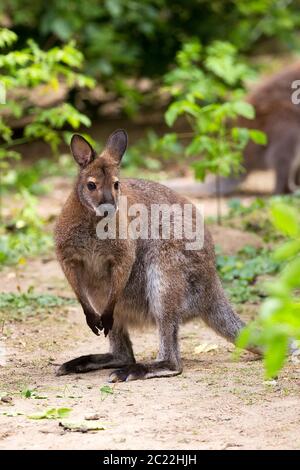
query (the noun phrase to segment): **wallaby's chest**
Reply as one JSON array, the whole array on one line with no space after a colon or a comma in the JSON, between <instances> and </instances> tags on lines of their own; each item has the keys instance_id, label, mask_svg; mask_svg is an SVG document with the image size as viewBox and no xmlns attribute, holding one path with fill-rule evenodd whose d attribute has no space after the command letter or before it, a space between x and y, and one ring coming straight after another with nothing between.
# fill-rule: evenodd
<instances>
[{"instance_id":1,"label":"wallaby's chest","mask_svg":"<svg viewBox=\"0 0 300 470\"><path fill-rule=\"evenodd\" d=\"M81 226L74 228L71 237L70 244L72 247L72 257L73 259L82 263L86 271L96 276L101 277L108 275L110 271L111 264L113 257L112 251L110 246L109 240L104 241L97 238L96 231L93 227L84 227Z\"/></svg>"}]
</instances>

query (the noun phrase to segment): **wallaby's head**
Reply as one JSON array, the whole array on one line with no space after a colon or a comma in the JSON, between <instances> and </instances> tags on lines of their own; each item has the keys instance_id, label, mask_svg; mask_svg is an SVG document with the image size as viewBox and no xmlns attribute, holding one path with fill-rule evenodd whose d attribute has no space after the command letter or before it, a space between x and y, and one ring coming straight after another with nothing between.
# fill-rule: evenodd
<instances>
[{"instance_id":1,"label":"wallaby's head","mask_svg":"<svg viewBox=\"0 0 300 470\"><path fill-rule=\"evenodd\" d=\"M119 172L120 163L127 146L127 133L123 130L116 130L109 138L102 152L98 155L89 143L81 136L77 134L73 135L71 142L71 150L74 157L79 166L79 176L76 184L77 194L82 204L88 209L97 213L97 208L104 204L111 204L116 211L118 204L118 199L120 191Z\"/></svg>"}]
</instances>

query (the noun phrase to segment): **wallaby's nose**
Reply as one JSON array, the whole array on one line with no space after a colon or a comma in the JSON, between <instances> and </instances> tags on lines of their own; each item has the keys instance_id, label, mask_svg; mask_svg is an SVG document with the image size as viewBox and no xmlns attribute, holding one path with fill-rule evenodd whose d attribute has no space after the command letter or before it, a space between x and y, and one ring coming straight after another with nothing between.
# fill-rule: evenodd
<instances>
[{"instance_id":1,"label":"wallaby's nose","mask_svg":"<svg viewBox=\"0 0 300 470\"><path fill-rule=\"evenodd\" d=\"M115 208L116 203L114 198L110 190L104 190L103 195L103 199L102 203L109 204L113 205Z\"/></svg>"}]
</instances>

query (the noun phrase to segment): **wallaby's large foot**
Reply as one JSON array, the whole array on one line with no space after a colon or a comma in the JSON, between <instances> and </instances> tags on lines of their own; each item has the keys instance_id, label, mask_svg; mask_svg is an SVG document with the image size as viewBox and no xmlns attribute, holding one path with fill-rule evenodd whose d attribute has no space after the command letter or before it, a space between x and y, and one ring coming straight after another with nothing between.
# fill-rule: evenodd
<instances>
[{"instance_id":1,"label":"wallaby's large foot","mask_svg":"<svg viewBox=\"0 0 300 470\"><path fill-rule=\"evenodd\" d=\"M121 369L116 370L111 373L109 377L109 382L121 382L142 379L148 379L158 377L166 377L175 376L181 374L182 370L181 366L175 366L167 361L157 361L159 362L145 363L138 363L130 365Z\"/></svg>"},{"instance_id":2,"label":"wallaby's large foot","mask_svg":"<svg viewBox=\"0 0 300 470\"><path fill-rule=\"evenodd\" d=\"M131 362L134 363L134 359L130 360L129 358L118 358L109 353L106 354L95 354L82 356L69 361L62 364L58 369L56 373L57 376L65 375L73 373L83 373L95 370L102 369L119 367L128 366Z\"/></svg>"}]
</instances>

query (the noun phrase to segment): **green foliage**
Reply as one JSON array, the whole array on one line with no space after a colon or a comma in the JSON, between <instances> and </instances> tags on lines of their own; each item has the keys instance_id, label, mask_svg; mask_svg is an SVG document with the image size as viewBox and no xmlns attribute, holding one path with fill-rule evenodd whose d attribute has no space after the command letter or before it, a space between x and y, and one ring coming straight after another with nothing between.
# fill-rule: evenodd
<instances>
[{"instance_id":1,"label":"green foliage","mask_svg":"<svg viewBox=\"0 0 300 470\"><path fill-rule=\"evenodd\" d=\"M63 136L62 130L66 125L76 130L80 125L89 126L90 122L86 116L77 110L69 103L57 104L48 109L39 105L36 94L42 97L56 91L62 87L69 89L75 87L91 87L95 84L92 79L78 72L83 63L83 56L76 48L73 42L44 51L30 38L25 48L14 50L0 54L0 61L1 83L7 91L7 102L5 106L5 112L0 112L0 130L2 141L0 145L0 160L5 160L9 157L16 157L17 153L9 149L19 143L23 143L35 139L42 139L50 145L55 152ZM11 123L13 118L20 119L26 117L22 138L15 139ZM18 39L15 34L5 29L0 29L0 45L10 45Z\"/></svg>"},{"instance_id":2,"label":"green foliage","mask_svg":"<svg viewBox=\"0 0 300 470\"><path fill-rule=\"evenodd\" d=\"M183 41L187 42L196 37L203 44L211 44L214 40L227 41L245 54L252 55L257 51L264 51L264 47L275 49L291 50L299 47L299 36L293 32L300 26L299 0L213 0L189 0L185 2L180 0L90 0L83 5L80 0L66 0L54 0L47 2L40 0L7 0L0 3L0 24L10 24L15 33L5 30L0 41L3 45L11 45L15 38L12 34L17 33L21 44L25 44L27 40L33 38L41 49L55 48L59 50L68 42L75 39L79 49L86 59L84 66L84 73L90 74L98 80L104 88L121 98L120 103L127 112L133 113L143 98L142 93L137 90L134 81L128 80L133 77L147 77L160 78L174 63L175 57ZM241 73L241 66L233 71L230 56L223 64L225 74L229 69L232 79ZM208 66L217 73L222 74L223 70L212 55Z\"/></svg>"},{"instance_id":3,"label":"green foliage","mask_svg":"<svg viewBox=\"0 0 300 470\"><path fill-rule=\"evenodd\" d=\"M7 104L0 107L0 199L6 191L13 190L15 208L3 211L4 205L0 200L0 266L7 264L13 265L24 264L27 258L47 253L53 246L52 235L45 227L47 221L37 213L37 199L32 195L41 195L50 188L42 182L42 177L57 174L71 173L75 171L74 165L70 168L70 158L63 156L56 160L48 161L41 159L36 163L29 166L18 164L12 165L12 159L20 159L20 154L14 150L18 144L37 139L41 139L48 143L55 153L62 139L69 142L70 132L66 129L76 129L80 126L90 126L90 120L69 103L58 104L47 107L41 107L35 96L40 94L41 99L62 87L67 89L93 86L93 80L79 73L83 60L82 54L75 48L73 43L43 51L31 40L26 48L6 53L0 55L1 84L6 86L8 99ZM0 29L0 44L10 45L17 39L15 34L5 29ZM25 123L21 137L16 137L12 127L13 118L24 119Z\"/></svg>"},{"instance_id":4,"label":"green foliage","mask_svg":"<svg viewBox=\"0 0 300 470\"><path fill-rule=\"evenodd\" d=\"M24 320L24 319L34 315L49 313L54 308L61 307L65 307L74 303L73 299L47 294L37 294L29 290L28 292L18 293L0 293L0 319L12 320Z\"/></svg>"},{"instance_id":5,"label":"green foliage","mask_svg":"<svg viewBox=\"0 0 300 470\"><path fill-rule=\"evenodd\" d=\"M42 412L36 413L28 416L28 418L36 420L45 419L60 419L67 418L72 410L71 408L63 407L59 408L53 408L46 410Z\"/></svg>"},{"instance_id":6,"label":"green foliage","mask_svg":"<svg viewBox=\"0 0 300 470\"><path fill-rule=\"evenodd\" d=\"M36 389L31 389L27 387L20 392L22 397L28 399L28 398L39 399L45 399L49 398L45 395L41 395Z\"/></svg>"},{"instance_id":7,"label":"green foliage","mask_svg":"<svg viewBox=\"0 0 300 470\"><path fill-rule=\"evenodd\" d=\"M12 160L20 159L20 155L15 149L18 144L38 139L42 139L51 146L53 152L57 151L58 146L65 137L69 140L69 135L64 129L69 128L77 129L80 125L89 126L91 121L69 103L57 104L52 103L52 107L42 107L36 97L40 95L41 99L63 87L67 89L93 86L93 80L78 72L83 62L83 56L75 47L73 42L43 52L33 40L28 40L27 47L20 49L8 50L17 40L17 35L13 32L1 27L0 32L0 47L5 48L4 53L0 54L0 61L1 83L7 90L7 104L0 106L0 199L6 189L13 189L17 196L15 201L17 209L13 209L4 217L2 213L2 204L0 200L0 265L9 264L24 264L27 258L39 254L46 253L53 244L51 235L45 228L45 220L39 216L36 209L37 201L32 194L40 194L45 190L45 186L40 181L42 162L35 166L21 170L17 167L12 167ZM23 120L24 124L23 133L21 137L15 135L12 123L14 119Z\"/></svg>"},{"instance_id":8,"label":"green foliage","mask_svg":"<svg viewBox=\"0 0 300 470\"><path fill-rule=\"evenodd\" d=\"M242 151L249 139L265 144L266 140L262 132L233 126L239 116L248 119L254 119L254 108L249 103L242 101L243 91L243 84L254 72L239 58L235 46L226 42L215 41L205 48L197 40L184 44L182 49L177 55L176 68L167 74L165 78L167 89L173 97L173 101L166 112L165 118L168 125L172 126L179 116L184 116L191 128L193 138L185 150L186 157L197 157L193 164L196 177L203 181L208 172L226 177L233 173L238 174L241 169Z\"/></svg>"},{"instance_id":9,"label":"green foliage","mask_svg":"<svg viewBox=\"0 0 300 470\"><path fill-rule=\"evenodd\" d=\"M255 233L257 235L261 236L266 243L282 241L284 239L284 235L276 230L275 230L270 219L269 208L269 203L268 199L258 198L254 199L251 203L246 205L242 203L240 199L234 198L229 201L228 205L230 209L228 214L223 217L223 224L239 230L243 230ZM299 211L300 209L300 194L296 194L290 195L274 196L270 199L274 203L276 202L281 207L282 203L284 206L289 205Z\"/></svg>"},{"instance_id":10,"label":"green foliage","mask_svg":"<svg viewBox=\"0 0 300 470\"><path fill-rule=\"evenodd\" d=\"M74 160L70 154L62 154L55 159L41 158L29 165L19 162L12 167L8 168L3 176L1 181L3 194L15 192L19 194L23 192L28 193L31 200L35 201L37 200L31 196L38 196L48 193L52 188L51 183L45 181L46 177L48 179L55 176L63 176L73 177L77 174L77 170L74 164Z\"/></svg>"},{"instance_id":11,"label":"green foliage","mask_svg":"<svg viewBox=\"0 0 300 470\"><path fill-rule=\"evenodd\" d=\"M31 398L34 394L34 390L32 389L27 388L21 391L21 396L24 398Z\"/></svg>"},{"instance_id":12,"label":"green foliage","mask_svg":"<svg viewBox=\"0 0 300 470\"><path fill-rule=\"evenodd\" d=\"M0 39L0 47L3 48L3 47L12 45L17 39L17 35L12 31L6 28L2 28L1 30Z\"/></svg>"},{"instance_id":13,"label":"green foliage","mask_svg":"<svg viewBox=\"0 0 300 470\"><path fill-rule=\"evenodd\" d=\"M135 171L141 168L151 171L157 171L162 170L162 166L165 161L172 159L173 162L181 158L183 148L177 140L177 135L170 133L161 138L152 130L149 130L144 138L139 140L126 151L126 156L123 161L123 168L127 169L128 168Z\"/></svg>"},{"instance_id":14,"label":"green foliage","mask_svg":"<svg viewBox=\"0 0 300 470\"><path fill-rule=\"evenodd\" d=\"M215 39L229 41L243 51L251 51L262 44L266 38L273 38L290 48L297 44L297 38L293 31L300 23L299 0L225 0L201 0L189 0L184 3L180 0L91 0L83 5L80 0L73 0L70 8L70 0L53 0L47 3L42 0L31 2L27 0L7 0L0 5L0 18L5 15L12 23L17 32L22 33L23 40L34 36L39 44L60 44L75 38L87 59L86 66L93 74L110 79L119 74L149 76L164 73L168 65L172 63L181 41L197 36L205 45Z\"/></svg>"},{"instance_id":15,"label":"green foliage","mask_svg":"<svg viewBox=\"0 0 300 470\"><path fill-rule=\"evenodd\" d=\"M243 331L238 341L238 346L243 347L248 344L255 344L261 346L264 351L264 362L267 377L274 377L283 366L286 359L289 344L293 340L300 340L300 299L299 294L300 290L300 223L299 212L292 207L278 202L273 202L271 206L271 219L275 227L288 237L288 240L275 251L274 258L277 262L281 262L281 271L276 280L266 286L268 297L262 306L258 318Z\"/></svg>"},{"instance_id":16,"label":"green foliage","mask_svg":"<svg viewBox=\"0 0 300 470\"><path fill-rule=\"evenodd\" d=\"M114 394L114 390L111 386L107 385L105 385L100 388L101 399L102 401L106 399L109 395L113 395Z\"/></svg>"},{"instance_id":17,"label":"green foliage","mask_svg":"<svg viewBox=\"0 0 300 470\"><path fill-rule=\"evenodd\" d=\"M266 293L264 286L259 279L262 276L274 274L279 270L279 261L272 259L270 250L266 249L257 249L250 246L246 246L235 255L223 255L217 252L217 268L226 290L231 301L237 304L242 304L246 302L257 302L261 297L265 297Z\"/></svg>"},{"instance_id":18,"label":"green foliage","mask_svg":"<svg viewBox=\"0 0 300 470\"><path fill-rule=\"evenodd\" d=\"M271 224L268 212L268 203L267 199L259 198L254 199L251 203L246 205L242 203L240 199L236 198L230 200L228 204L230 210L227 215L223 216L223 224L235 229L255 233L253 234L260 236L267 243L277 241L280 237Z\"/></svg>"},{"instance_id":19,"label":"green foliage","mask_svg":"<svg viewBox=\"0 0 300 470\"><path fill-rule=\"evenodd\" d=\"M19 199L21 202L20 208L13 211L10 215L9 220L3 220L0 224L0 266L6 264L10 265L23 264L26 262L26 258L45 253L53 246L53 242L51 234L44 227L45 221L42 217L38 215L36 209L37 201L35 197L27 191L23 189L20 190Z\"/></svg>"},{"instance_id":20,"label":"green foliage","mask_svg":"<svg viewBox=\"0 0 300 470\"><path fill-rule=\"evenodd\" d=\"M259 210L261 213L261 209L263 209L267 206L267 202L266 200L261 198L257 198L253 201L247 206L243 205L240 199L238 198L233 198L229 200L228 205L229 208L228 219L232 219L232 217L239 216L245 216L245 215L253 213L255 210Z\"/></svg>"},{"instance_id":21,"label":"green foliage","mask_svg":"<svg viewBox=\"0 0 300 470\"><path fill-rule=\"evenodd\" d=\"M25 264L27 259L40 255L47 254L53 246L52 237L50 233L47 233L45 229L38 229L33 225L27 225L23 227L17 225L14 233L10 233L8 229L4 229L0 226L1 239L0 246L0 265L1 269L5 265L21 265Z\"/></svg>"},{"instance_id":22,"label":"green foliage","mask_svg":"<svg viewBox=\"0 0 300 470\"><path fill-rule=\"evenodd\" d=\"M299 224L295 208L289 206L283 203L278 203L273 205L271 215L271 219L275 228L285 235L287 236L294 237L299 234Z\"/></svg>"}]
</instances>

